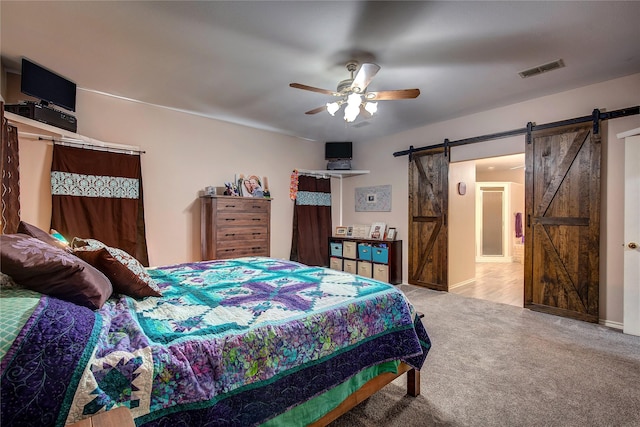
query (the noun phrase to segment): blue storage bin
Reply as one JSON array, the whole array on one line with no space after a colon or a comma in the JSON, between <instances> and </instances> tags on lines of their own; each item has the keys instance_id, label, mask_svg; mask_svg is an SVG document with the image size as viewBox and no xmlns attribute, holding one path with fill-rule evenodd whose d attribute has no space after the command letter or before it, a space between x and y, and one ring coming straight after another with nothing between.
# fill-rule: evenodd
<instances>
[{"instance_id":1,"label":"blue storage bin","mask_svg":"<svg viewBox=\"0 0 640 427\"><path fill-rule=\"evenodd\" d=\"M370 244L366 243L359 243L358 246L358 259L363 260L371 261L371 252L372 248Z\"/></svg>"},{"instance_id":2,"label":"blue storage bin","mask_svg":"<svg viewBox=\"0 0 640 427\"><path fill-rule=\"evenodd\" d=\"M331 242L330 244L330 248L331 256L340 257L342 257L342 243L340 242Z\"/></svg>"},{"instance_id":3,"label":"blue storage bin","mask_svg":"<svg viewBox=\"0 0 640 427\"><path fill-rule=\"evenodd\" d=\"M372 250L372 256L373 262L381 263L386 264L388 263L388 248L380 247L373 247Z\"/></svg>"}]
</instances>

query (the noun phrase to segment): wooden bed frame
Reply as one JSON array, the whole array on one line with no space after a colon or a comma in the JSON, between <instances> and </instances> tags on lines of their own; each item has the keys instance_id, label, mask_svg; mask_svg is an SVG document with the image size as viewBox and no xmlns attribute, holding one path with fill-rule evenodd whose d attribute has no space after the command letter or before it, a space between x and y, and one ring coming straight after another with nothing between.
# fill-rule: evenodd
<instances>
[{"instance_id":1,"label":"wooden bed frame","mask_svg":"<svg viewBox=\"0 0 640 427\"><path fill-rule=\"evenodd\" d=\"M327 425L341 416L374 394L388 384L405 373L407 373L407 395L414 397L420 395L420 371L413 368L402 361L398 368L398 372L394 374L390 372L382 374L370 380L359 389L350 395L336 408L315 422L308 425L308 427L322 427Z\"/></svg>"}]
</instances>

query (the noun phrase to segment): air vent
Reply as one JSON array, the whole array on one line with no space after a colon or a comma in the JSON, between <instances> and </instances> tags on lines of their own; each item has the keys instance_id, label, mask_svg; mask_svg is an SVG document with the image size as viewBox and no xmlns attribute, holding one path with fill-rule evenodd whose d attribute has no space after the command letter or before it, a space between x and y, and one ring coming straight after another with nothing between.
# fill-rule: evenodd
<instances>
[{"instance_id":1,"label":"air vent","mask_svg":"<svg viewBox=\"0 0 640 427\"><path fill-rule=\"evenodd\" d=\"M562 59L560 59L555 61L535 67L519 72L519 74L522 78L526 78L546 72L561 68L565 66L565 65Z\"/></svg>"}]
</instances>

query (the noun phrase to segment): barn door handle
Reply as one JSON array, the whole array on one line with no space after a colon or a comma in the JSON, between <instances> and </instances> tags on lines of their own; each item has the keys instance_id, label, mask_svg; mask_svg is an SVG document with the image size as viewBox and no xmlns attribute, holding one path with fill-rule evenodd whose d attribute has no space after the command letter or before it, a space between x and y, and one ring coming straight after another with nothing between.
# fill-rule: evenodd
<instances>
[{"instance_id":1,"label":"barn door handle","mask_svg":"<svg viewBox=\"0 0 640 427\"><path fill-rule=\"evenodd\" d=\"M527 216L527 227L529 228L531 224L531 216L529 213Z\"/></svg>"}]
</instances>

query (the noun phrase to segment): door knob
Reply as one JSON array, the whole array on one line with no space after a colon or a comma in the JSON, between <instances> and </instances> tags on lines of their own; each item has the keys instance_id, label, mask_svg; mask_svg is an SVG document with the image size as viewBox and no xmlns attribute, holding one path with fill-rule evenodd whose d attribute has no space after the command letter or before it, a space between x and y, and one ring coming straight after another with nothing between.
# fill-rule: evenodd
<instances>
[{"instance_id":1,"label":"door knob","mask_svg":"<svg viewBox=\"0 0 640 427\"><path fill-rule=\"evenodd\" d=\"M630 242L628 245L628 248L632 249L636 249L638 246L638 244L634 242Z\"/></svg>"}]
</instances>

